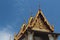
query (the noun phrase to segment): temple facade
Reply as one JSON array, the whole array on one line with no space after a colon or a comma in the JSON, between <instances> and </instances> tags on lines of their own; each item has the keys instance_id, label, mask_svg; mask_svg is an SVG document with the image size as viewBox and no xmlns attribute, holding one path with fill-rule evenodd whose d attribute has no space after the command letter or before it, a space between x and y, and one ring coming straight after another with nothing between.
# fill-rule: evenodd
<instances>
[{"instance_id":1,"label":"temple facade","mask_svg":"<svg viewBox=\"0 0 60 40\"><path fill-rule=\"evenodd\" d=\"M51 26L45 17L42 11L40 10L42 9L39 9L35 17L30 17L29 22L28 20L28 24L24 23L21 28L22 29L18 32L19 33L14 35L14 40L57 40L57 39L60 34L58 33L54 33L54 26Z\"/></svg>"}]
</instances>

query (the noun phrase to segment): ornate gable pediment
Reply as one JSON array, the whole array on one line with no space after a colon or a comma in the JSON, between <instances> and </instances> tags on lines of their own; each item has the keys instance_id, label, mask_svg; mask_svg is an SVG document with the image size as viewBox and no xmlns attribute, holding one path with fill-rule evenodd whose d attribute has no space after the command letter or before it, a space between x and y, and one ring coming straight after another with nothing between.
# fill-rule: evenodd
<instances>
[{"instance_id":1,"label":"ornate gable pediment","mask_svg":"<svg viewBox=\"0 0 60 40\"><path fill-rule=\"evenodd\" d=\"M35 30L43 31L48 32L53 32L54 30L54 29L48 22L43 14L41 10L39 10L34 19L34 22L32 24L32 29Z\"/></svg>"},{"instance_id":2,"label":"ornate gable pediment","mask_svg":"<svg viewBox=\"0 0 60 40\"><path fill-rule=\"evenodd\" d=\"M13 37L16 39L16 40L22 37L24 34L29 28L34 31L45 32L53 32L54 30L54 29L48 22L43 14L41 10L38 10L38 12L35 17L30 17L30 18L27 25L25 24L23 24L21 29L18 34Z\"/></svg>"}]
</instances>

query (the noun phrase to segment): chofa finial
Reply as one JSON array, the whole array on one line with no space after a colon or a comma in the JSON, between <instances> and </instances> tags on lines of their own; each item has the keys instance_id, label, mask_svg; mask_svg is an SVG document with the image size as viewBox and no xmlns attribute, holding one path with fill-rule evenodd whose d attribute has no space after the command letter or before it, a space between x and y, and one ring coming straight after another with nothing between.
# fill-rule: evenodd
<instances>
[{"instance_id":1,"label":"chofa finial","mask_svg":"<svg viewBox=\"0 0 60 40\"><path fill-rule=\"evenodd\" d=\"M24 24L26 24L26 18L24 16Z\"/></svg>"},{"instance_id":2,"label":"chofa finial","mask_svg":"<svg viewBox=\"0 0 60 40\"><path fill-rule=\"evenodd\" d=\"M38 9L41 10L40 5L40 0L39 2Z\"/></svg>"}]
</instances>

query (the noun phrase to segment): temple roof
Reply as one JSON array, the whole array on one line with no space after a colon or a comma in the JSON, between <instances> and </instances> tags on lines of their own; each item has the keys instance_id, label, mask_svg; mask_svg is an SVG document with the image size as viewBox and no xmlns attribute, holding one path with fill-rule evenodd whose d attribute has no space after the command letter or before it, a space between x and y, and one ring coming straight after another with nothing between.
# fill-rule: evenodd
<instances>
[{"instance_id":1,"label":"temple roof","mask_svg":"<svg viewBox=\"0 0 60 40\"><path fill-rule=\"evenodd\" d=\"M34 23L31 25L36 24L36 21L38 21L38 22L41 21L42 19L43 25L46 25L45 27L47 27L52 32L54 31L54 27L50 25L46 18L45 17L43 13L41 10L38 10L38 12L35 17L34 19L35 23ZM40 18L41 20L38 19ZM34 27L34 26L31 26ZM38 20L39 20L39 21ZM41 24L41 23L40 23Z\"/></svg>"},{"instance_id":2,"label":"temple roof","mask_svg":"<svg viewBox=\"0 0 60 40\"><path fill-rule=\"evenodd\" d=\"M28 28L30 28L32 30L36 31L49 32L53 32L54 31L54 27L51 26L45 17L41 10L38 10L38 11L35 17L30 17L29 21L28 19L28 24L23 24L20 31L19 32L16 36L18 38L19 38L25 33Z\"/></svg>"}]
</instances>

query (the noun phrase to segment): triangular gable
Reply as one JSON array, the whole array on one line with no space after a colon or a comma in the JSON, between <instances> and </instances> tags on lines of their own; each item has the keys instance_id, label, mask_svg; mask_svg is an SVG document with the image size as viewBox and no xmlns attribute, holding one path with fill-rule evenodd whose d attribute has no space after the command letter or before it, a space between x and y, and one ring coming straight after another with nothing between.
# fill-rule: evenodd
<instances>
[{"instance_id":1,"label":"triangular gable","mask_svg":"<svg viewBox=\"0 0 60 40\"><path fill-rule=\"evenodd\" d=\"M23 24L21 29L17 35L16 37L19 39L24 33L28 28L31 28L31 30L39 31L46 32L53 32L54 30L54 29L48 22L43 14L41 10L38 10L38 12L34 18L32 17L30 17L30 18L27 25L25 24Z\"/></svg>"},{"instance_id":2,"label":"triangular gable","mask_svg":"<svg viewBox=\"0 0 60 40\"><path fill-rule=\"evenodd\" d=\"M18 38L22 36L24 33L26 28L26 24L23 24L20 31L18 33L16 37Z\"/></svg>"},{"instance_id":3,"label":"triangular gable","mask_svg":"<svg viewBox=\"0 0 60 40\"><path fill-rule=\"evenodd\" d=\"M54 30L54 29L48 22L43 14L41 10L39 10L34 19L34 21L32 25L32 29L37 30L41 30L51 32L55 31Z\"/></svg>"}]
</instances>

